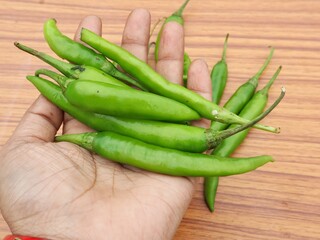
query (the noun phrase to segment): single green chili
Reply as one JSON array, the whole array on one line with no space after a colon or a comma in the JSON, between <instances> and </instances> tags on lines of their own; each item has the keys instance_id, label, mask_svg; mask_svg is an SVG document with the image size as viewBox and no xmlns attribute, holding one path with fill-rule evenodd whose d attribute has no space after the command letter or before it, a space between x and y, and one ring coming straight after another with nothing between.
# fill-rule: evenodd
<instances>
[{"instance_id":1,"label":"single green chili","mask_svg":"<svg viewBox=\"0 0 320 240\"><path fill-rule=\"evenodd\" d=\"M215 208L215 206L216 196L219 184L219 177L209 176L211 177L205 177L204 180L204 193L205 201L207 206L211 212L214 212Z\"/></svg>"},{"instance_id":2,"label":"single green chili","mask_svg":"<svg viewBox=\"0 0 320 240\"><path fill-rule=\"evenodd\" d=\"M158 56L160 41L164 27L167 23L172 22L176 22L181 25L183 26L184 24L184 20L182 16L184 10L189 1L190 0L186 0L181 7L170 16L166 18L166 19L161 27L161 28L157 36L155 48L155 57L156 63L158 60Z\"/></svg>"},{"instance_id":3,"label":"single green chili","mask_svg":"<svg viewBox=\"0 0 320 240\"><path fill-rule=\"evenodd\" d=\"M146 120L123 118L93 113L82 110L70 104L63 94L61 88L55 84L39 77L31 76L26 77L39 91L45 97L54 104L81 122L98 131L112 131L124 135L135 138L150 144L161 146L167 148L177 149L183 151L200 153L212 148L219 144L223 139L242 130L245 127L249 127L250 125L245 126L243 125L230 131L214 131L210 129L205 129L197 127L178 124ZM268 114L267 110L264 114ZM253 120L250 124L254 124ZM258 118L254 120L259 120Z\"/></svg>"},{"instance_id":4,"label":"single green chili","mask_svg":"<svg viewBox=\"0 0 320 240\"><path fill-rule=\"evenodd\" d=\"M241 111L239 115L245 118L249 119L253 119L261 113L265 107L267 103L268 99L268 92L271 86L277 77L280 71L281 71L281 67L279 67L275 74L264 88L253 95L252 99L249 101ZM241 144L249 132L249 128L228 138L223 140L214 150L212 154L226 157L233 153L236 148ZM210 211L214 211L214 207L216 195L219 179L216 179L216 177L209 177L205 179L204 190L205 200ZM227 129L231 129L237 126L233 124ZM282 91L284 95L285 90L283 87Z\"/></svg>"},{"instance_id":5,"label":"single green chili","mask_svg":"<svg viewBox=\"0 0 320 240\"><path fill-rule=\"evenodd\" d=\"M183 83L186 88L187 86L188 76L188 72L191 64L191 60L189 56L185 51L184 53L184 57L183 72Z\"/></svg>"},{"instance_id":6,"label":"single green chili","mask_svg":"<svg viewBox=\"0 0 320 240\"><path fill-rule=\"evenodd\" d=\"M188 121L200 118L199 114L187 106L181 103L171 99L151 93L140 91L133 88L129 89L105 83L92 81L80 80L75 81L68 81L58 82L64 91L64 94L70 103L87 111L108 115L142 119L155 120L173 122L179 122Z\"/></svg>"},{"instance_id":7,"label":"single green chili","mask_svg":"<svg viewBox=\"0 0 320 240\"><path fill-rule=\"evenodd\" d=\"M228 77L228 67L226 61L226 55L227 43L229 35L228 33L225 39L223 51L221 60L220 61L216 63L211 72L212 96L212 102L218 105L219 105L222 96L225 88ZM204 194L209 195L207 194L212 194L213 196L209 198L215 200L215 198L216 192L214 192L214 190L216 191L219 182L219 178L217 177L205 177L204 182L204 190L205 188ZM215 121L211 121L211 127L212 129L214 125L216 122L216 126L227 126L228 124L217 122ZM232 112L236 114L238 113L236 112L230 111ZM230 109L225 108L229 111ZM213 212L213 207L212 210Z\"/></svg>"},{"instance_id":8,"label":"single green chili","mask_svg":"<svg viewBox=\"0 0 320 240\"><path fill-rule=\"evenodd\" d=\"M229 35L228 33L225 39L223 51L221 60L216 63L213 68L211 72L212 92L212 98L214 103L218 105L219 104L225 88L228 76L228 67L226 61L226 57L227 43Z\"/></svg>"},{"instance_id":9,"label":"single green chili","mask_svg":"<svg viewBox=\"0 0 320 240\"><path fill-rule=\"evenodd\" d=\"M90 72L91 71L86 71L87 69L86 70L82 72L85 72L85 74L79 74L82 76L77 80L84 80L100 82L110 84L127 89L131 89L131 87L121 82L118 84L119 81L111 76L106 74L102 72L105 75L99 75L101 74L97 72L96 76L95 73L95 71L91 72L94 74L86 74ZM37 76L44 75L53 78L51 79L56 79L60 81L64 81L65 79L69 79L70 81L76 79L70 79L67 77L59 74L47 69L38 69L37 71L36 69L35 76ZM76 70L76 68L73 68L73 70ZM76 67L80 67L82 66L78 66ZM87 77L89 78L84 78ZM118 81L118 82L114 82L117 81Z\"/></svg>"},{"instance_id":10,"label":"single green chili","mask_svg":"<svg viewBox=\"0 0 320 240\"><path fill-rule=\"evenodd\" d=\"M157 94L173 99L186 105L195 110L203 117L211 120L224 122L227 123L231 123L244 124L249 122L249 120L242 118L215 104L196 93L182 86L170 82L153 70L150 66L133 55L124 49L104 39L87 29L82 29L81 34L81 40L119 64L124 70L137 79L141 85ZM272 132L276 132L279 130L273 127L257 124L253 127Z\"/></svg>"},{"instance_id":11,"label":"single green chili","mask_svg":"<svg viewBox=\"0 0 320 240\"><path fill-rule=\"evenodd\" d=\"M235 159L213 156L197 153L189 153L148 144L138 140L111 132L96 132L94 133L72 134L59 136L54 139L58 142L63 141L71 142L78 145L97 154L110 160L129 165L145 170L165 174L177 176L225 176L244 173L251 171L273 160L271 156L260 156L249 158L239 158Z\"/></svg>"},{"instance_id":12,"label":"single green chili","mask_svg":"<svg viewBox=\"0 0 320 240\"><path fill-rule=\"evenodd\" d=\"M18 48L40 59L55 68L66 76L70 78L79 79L88 79L86 80L94 79L95 81L99 81L108 83L120 86L129 88L129 86L117 79L109 75L102 71L90 66L80 65L76 65L59 60L48 55L42 52L40 52L15 41L14 45ZM137 87L145 89L137 83L136 85ZM130 84L134 84L132 81Z\"/></svg>"},{"instance_id":13,"label":"single green chili","mask_svg":"<svg viewBox=\"0 0 320 240\"><path fill-rule=\"evenodd\" d=\"M62 34L57 27L55 19L50 19L45 22L44 27L44 36L47 42L50 47L58 56L71 62L80 65L92 66L93 67L99 69L108 74L116 78L135 85L136 81L124 73L120 71L109 61L102 55L97 53L93 50L87 47L82 44L77 42Z\"/></svg>"}]
</instances>

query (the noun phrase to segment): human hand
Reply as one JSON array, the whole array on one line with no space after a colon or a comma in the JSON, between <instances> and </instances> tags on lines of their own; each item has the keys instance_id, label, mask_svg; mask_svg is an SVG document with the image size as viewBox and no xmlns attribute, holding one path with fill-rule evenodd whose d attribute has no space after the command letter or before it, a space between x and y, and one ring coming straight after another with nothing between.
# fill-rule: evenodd
<instances>
[{"instance_id":1,"label":"human hand","mask_svg":"<svg viewBox=\"0 0 320 240\"><path fill-rule=\"evenodd\" d=\"M58 129L63 123L63 133L78 133L92 130L62 112L41 95L27 111L16 130L1 151L0 166L0 205L1 211L12 232L16 234L43 237L50 239L168 239L172 238L191 200L194 188L195 178L174 177L148 172L122 165L99 157L75 145L63 142L59 143L53 142ZM155 64L148 57L148 47L150 28L150 13L143 9L136 9L129 16L123 33L122 46L138 57L154 66L157 71L169 80L178 84L182 84L182 79L184 40L182 27L176 23L167 24L163 32L159 53L159 61ZM188 79L188 87L211 100L211 90L209 73L206 64L200 59L191 64ZM78 41L81 27L87 28L101 35L101 21L97 17L91 16L85 18L81 23L75 37ZM208 121L202 120L194 123L208 128Z\"/></svg>"}]
</instances>

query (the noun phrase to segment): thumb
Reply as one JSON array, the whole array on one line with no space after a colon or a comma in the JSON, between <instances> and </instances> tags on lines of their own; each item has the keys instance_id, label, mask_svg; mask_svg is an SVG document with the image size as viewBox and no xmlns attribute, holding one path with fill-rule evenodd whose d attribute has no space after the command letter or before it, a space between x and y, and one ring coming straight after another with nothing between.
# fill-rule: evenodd
<instances>
[{"instance_id":1,"label":"thumb","mask_svg":"<svg viewBox=\"0 0 320 240\"><path fill-rule=\"evenodd\" d=\"M62 122L63 114L61 110L50 102L44 97L41 94L36 100L29 108L24 115L9 141L18 142L16 141L35 142L52 142Z\"/></svg>"}]
</instances>

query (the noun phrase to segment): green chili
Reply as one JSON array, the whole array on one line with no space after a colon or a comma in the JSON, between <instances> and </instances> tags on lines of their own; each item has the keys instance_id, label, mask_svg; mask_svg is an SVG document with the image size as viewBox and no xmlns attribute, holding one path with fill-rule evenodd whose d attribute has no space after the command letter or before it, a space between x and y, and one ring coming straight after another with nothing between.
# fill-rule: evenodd
<instances>
[{"instance_id":1,"label":"green chili","mask_svg":"<svg viewBox=\"0 0 320 240\"><path fill-rule=\"evenodd\" d=\"M187 87L188 73L191 63L191 60L189 56L185 51L184 53L184 57L183 72L183 83L185 87Z\"/></svg>"},{"instance_id":2,"label":"green chili","mask_svg":"<svg viewBox=\"0 0 320 240\"><path fill-rule=\"evenodd\" d=\"M150 66L133 55L124 49L104 39L87 29L82 29L81 34L81 40L119 64L124 70L137 79L141 85L157 94L173 99L186 105L195 110L203 117L212 120L228 123L244 124L249 122L249 120L242 118L215 104L196 93L182 86L170 82L153 70ZM276 132L279 130L273 127L257 124L253 127L272 132Z\"/></svg>"},{"instance_id":3,"label":"green chili","mask_svg":"<svg viewBox=\"0 0 320 240\"><path fill-rule=\"evenodd\" d=\"M168 98L151 93L140 91L133 88L129 89L105 83L92 81L80 80L72 81L58 82L64 90L64 94L70 103L87 111L108 115L142 119L155 120L173 122L180 122L200 119L199 114L187 106L169 98Z\"/></svg>"},{"instance_id":4,"label":"green chili","mask_svg":"<svg viewBox=\"0 0 320 240\"><path fill-rule=\"evenodd\" d=\"M90 71L85 71L87 70L86 68L83 72L80 68L82 67L80 66L76 66L76 67L72 69L76 71L78 70L85 74L81 74L80 73L81 77L77 79L82 80L84 80L100 82L110 84L121 87L127 89L131 89L131 87L123 83L109 75L106 74L102 72L104 74L102 75L98 72L92 71L90 74ZM35 76L45 75L46 76L62 81L69 78L68 77L58 74L50 70L46 69L39 69L35 71ZM68 79L70 80L76 80L74 79Z\"/></svg>"},{"instance_id":5,"label":"green chili","mask_svg":"<svg viewBox=\"0 0 320 240\"><path fill-rule=\"evenodd\" d=\"M160 41L165 24L169 23L170 22L176 22L181 25L183 26L184 24L184 20L182 16L184 10L189 1L190 0L186 0L181 7L165 20L160 30L158 35L157 36L155 48L155 57L156 63L158 60L158 56Z\"/></svg>"},{"instance_id":6,"label":"green chili","mask_svg":"<svg viewBox=\"0 0 320 240\"><path fill-rule=\"evenodd\" d=\"M211 212L214 212L215 208L215 203L217 191L219 183L219 177L209 176L211 177L205 177L204 180L204 193L205 201L207 206Z\"/></svg>"},{"instance_id":7,"label":"green chili","mask_svg":"<svg viewBox=\"0 0 320 240\"><path fill-rule=\"evenodd\" d=\"M258 81L262 74L269 64L272 58L274 52L274 48L271 48L270 52L267 58L264 63L256 74L249 79L248 81L241 85L225 104L224 108L234 113L234 114L238 114L242 109L249 101L252 97L258 85ZM211 125L211 129L218 130L216 131L222 130L228 127L228 124L217 122L212 122Z\"/></svg>"},{"instance_id":8,"label":"green chili","mask_svg":"<svg viewBox=\"0 0 320 240\"><path fill-rule=\"evenodd\" d=\"M228 77L228 67L226 61L226 55L227 43L229 35L228 33L225 39L223 51L221 60L220 61L216 63L211 72L212 94L212 102L213 102L218 105L219 104L225 88ZM217 177L205 177L204 182L204 190L205 198L213 199L214 202L215 198L217 187L219 182L219 178ZM227 124L214 121L211 121L211 127L212 129L216 122L216 126L227 126ZM236 114L238 113L231 111L232 112ZM213 207L212 210L210 209L212 211L213 211Z\"/></svg>"},{"instance_id":9,"label":"green chili","mask_svg":"<svg viewBox=\"0 0 320 240\"><path fill-rule=\"evenodd\" d=\"M159 18L158 20L153 26L150 31L149 39L150 41L150 39L153 34L155 30L158 25L159 24L163 21L166 20L166 17L161 17L163 18ZM149 44L149 48L151 45L155 45L155 42L150 42Z\"/></svg>"},{"instance_id":10,"label":"green chili","mask_svg":"<svg viewBox=\"0 0 320 240\"><path fill-rule=\"evenodd\" d=\"M63 94L61 88L55 84L47 80L33 76L28 76L27 78L39 91L45 97L54 104L81 122L98 131L112 131L124 135L135 138L150 144L161 146L167 148L177 149L182 151L202 153L206 150L214 147L218 144L225 138L242 130L250 125L245 126L245 125L235 128L230 131L214 131L210 129L205 129L197 127L178 124L146 120L116 117L88 112L80 109L70 104ZM264 115L268 113L267 110ZM255 121L261 119L257 118ZM253 120L251 124L255 123Z\"/></svg>"},{"instance_id":11,"label":"green chili","mask_svg":"<svg viewBox=\"0 0 320 240\"><path fill-rule=\"evenodd\" d=\"M264 88L253 95L252 99L249 101L241 111L239 115L245 118L249 119L253 119L261 113L265 107L267 103L268 99L268 92L271 86L277 77L281 70L281 67L279 67L275 74ZM249 128L228 138L223 140L214 150L212 154L226 157L233 153L236 148L241 144L249 132ZM216 177L205 178L204 193L205 191L205 200L210 211L214 211L214 206L216 194L218 186L219 179L216 179ZM228 130L237 126L234 124L229 126ZM283 95L285 90L282 89Z\"/></svg>"},{"instance_id":12,"label":"green chili","mask_svg":"<svg viewBox=\"0 0 320 240\"><path fill-rule=\"evenodd\" d=\"M268 99L268 92L270 88L275 80L281 69L281 66L277 71L268 83L264 88L256 92L251 100L246 105L241 111L239 115L247 119L253 119L261 113L265 107L267 103ZM221 154L225 156L230 155L241 143L249 132L248 129L247 129L225 140L219 144L216 149L215 149L213 154L217 153ZM233 128L237 126L236 124L231 124L228 129Z\"/></svg>"},{"instance_id":13,"label":"green chili","mask_svg":"<svg viewBox=\"0 0 320 240\"><path fill-rule=\"evenodd\" d=\"M183 26L184 24L184 20L182 16L184 10L189 1L190 0L186 0L181 7L165 20L165 22L163 23L161 28L157 36L156 42L155 45L155 59L156 63L158 60L158 56L160 41L162 35L163 29L165 25L166 24L170 22L176 22L181 25ZM187 85L188 72L191 62L191 60L189 56L186 52L184 52L184 56L183 73L183 83L186 88Z\"/></svg>"},{"instance_id":14,"label":"green chili","mask_svg":"<svg viewBox=\"0 0 320 240\"><path fill-rule=\"evenodd\" d=\"M228 67L226 61L226 57L227 43L229 35L228 33L225 39L223 51L221 60L216 63L213 68L211 72L212 92L212 98L214 103L218 105L219 104L225 88L228 76Z\"/></svg>"},{"instance_id":15,"label":"green chili","mask_svg":"<svg viewBox=\"0 0 320 240\"><path fill-rule=\"evenodd\" d=\"M42 52L39 52L18 42L15 42L14 45L20 49L38 58L52 66L69 78L80 79L88 79L86 80L94 79L95 81L99 81L108 83L120 86L129 88L129 86L115 78L109 75L102 71L90 66L81 65L76 65L59 60L48 55ZM142 88L138 83L136 86ZM132 82L129 84L133 84Z\"/></svg>"},{"instance_id":16,"label":"green chili","mask_svg":"<svg viewBox=\"0 0 320 240\"><path fill-rule=\"evenodd\" d=\"M57 82L64 82L70 80L65 76L61 75L57 73L47 69L38 69L37 71L36 69L35 76L39 77L40 75L44 75L53 79ZM73 78L72 80L74 80Z\"/></svg>"},{"instance_id":17,"label":"green chili","mask_svg":"<svg viewBox=\"0 0 320 240\"><path fill-rule=\"evenodd\" d=\"M82 44L77 42L62 34L57 27L55 19L50 19L45 22L44 27L44 36L47 42L50 47L58 56L71 62L80 65L92 66L93 67L99 69L108 74L116 78L129 83L135 85L136 81L124 73L120 71L109 61L101 54L96 53L95 51L87 47Z\"/></svg>"},{"instance_id":18,"label":"green chili","mask_svg":"<svg viewBox=\"0 0 320 240\"><path fill-rule=\"evenodd\" d=\"M274 50L275 49L271 48L270 54L263 65L258 72L245 83L238 88L237 90L227 102L223 107L234 113L238 114L245 105L249 102L253 95L258 84L258 80L268 65L272 57ZM219 177L206 177L204 180L204 191L205 199L210 211L214 211L214 206L216 194L219 182ZM218 131L221 131L228 127L228 124L213 121L211 124L211 129Z\"/></svg>"},{"instance_id":19,"label":"green chili","mask_svg":"<svg viewBox=\"0 0 320 240\"><path fill-rule=\"evenodd\" d=\"M142 169L158 173L167 174L177 176L225 176L243 173L251 171L273 160L271 156L260 156L249 158L239 158L235 159L213 156L197 153L189 153L148 144L138 140L111 132L98 132L93 133L73 134L59 136L54 139L59 142L64 141L71 142L110 160L129 165Z\"/></svg>"}]
</instances>

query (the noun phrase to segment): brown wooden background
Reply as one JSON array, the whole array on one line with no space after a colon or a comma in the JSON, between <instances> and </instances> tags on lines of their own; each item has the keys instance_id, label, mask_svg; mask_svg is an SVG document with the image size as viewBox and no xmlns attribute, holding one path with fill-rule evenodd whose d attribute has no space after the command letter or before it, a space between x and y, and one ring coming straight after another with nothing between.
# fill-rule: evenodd
<instances>
[{"instance_id":1,"label":"brown wooden background","mask_svg":"<svg viewBox=\"0 0 320 240\"><path fill-rule=\"evenodd\" d=\"M272 44L276 49L272 62L262 78L260 87L264 85L279 65L283 65L282 72L270 93L270 103L278 94L282 85L286 86L287 94L284 101L263 123L282 127L282 133L278 135L252 130L248 138L234 156L249 156L261 154L272 154L277 161L251 173L222 179L217 198L216 211L213 215L207 210L202 198L202 184L198 185L194 198L174 239L320 239L320 132L319 128L320 114L320 0L273 0L269 1L253 0L234 1L230 0L191 0L185 12L186 48L192 59L201 57L207 61L210 67L219 59L225 35L230 33L227 57L230 75L224 98L224 100L241 84L258 70L270 50L266 47ZM18 123L24 112L37 96L38 92L25 80L25 76L46 65L37 59L17 50L13 45L14 40L18 40L39 50L50 52L42 36L42 23L51 16L57 19L61 30L68 35L72 36L81 18L89 14L99 15L103 20L103 34L113 41L120 44L122 30L127 16L132 9L142 7L150 9L153 24L161 17L168 15L180 5L183 1L161 0L156 1L144 0L99 1L76 0L72 1L58 0L0 0L0 145L4 144ZM0 239L9 231L4 221L0 220Z\"/></svg>"}]
</instances>

